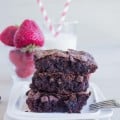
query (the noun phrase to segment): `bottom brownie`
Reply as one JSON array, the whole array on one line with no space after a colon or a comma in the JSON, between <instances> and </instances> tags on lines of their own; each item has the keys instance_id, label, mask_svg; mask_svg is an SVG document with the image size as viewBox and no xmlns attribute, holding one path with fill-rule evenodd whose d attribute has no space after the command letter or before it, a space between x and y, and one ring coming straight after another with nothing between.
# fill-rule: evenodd
<instances>
[{"instance_id":1,"label":"bottom brownie","mask_svg":"<svg viewBox=\"0 0 120 120\"><path fill-rule=\"evenodd\" d=\"M89 93L83 92L79 93L75 93L64 95L54 94L48 93L50 94L46 93L34 92L31 90L27 93L28 97L26 101L26 102L29 108L32 112L62 112L75 113L79 113L84 105L86 104L88 97L89 99L90 93L89 91Z\"/></svg>"}]
</instances>

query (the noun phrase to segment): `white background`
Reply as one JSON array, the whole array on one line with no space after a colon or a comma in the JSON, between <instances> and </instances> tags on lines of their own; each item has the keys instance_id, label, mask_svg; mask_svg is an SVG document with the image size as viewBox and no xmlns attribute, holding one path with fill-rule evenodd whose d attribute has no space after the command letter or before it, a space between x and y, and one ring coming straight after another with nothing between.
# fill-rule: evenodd
<instances>
[{"instance_id":1,"label":"white background","mask_svg":"<svg viewBox=\"0 0 120 120\"><path fill-rule=\"evenodd\" d=\"M120 98L120 0L73 0L70 10L67 17L67 21L79 20L80 22L79 26L78 27L78 40L77 49L82 50L84 50L90 52L95 58L98 64L99 68L96 73L92 76L91 81L95 82L100 87L104 94L106 98L110 99L111 98ZM0 31L4 29L7 26L13 24L20 24L23 20L27 18L35 20L40 24L44 22L39 11L39 9L36 3L36 0L0 0ZM0 94L2 97L2 101L0 104L0 120L2 120L2 117L4 112L6 108L5 108L9 94L10 89L12 85L12 81L10 77L9 66L8 61L8 57L7 57L9 49L0 43ZM58 21L59 19L59 15L63 6L64 0L43 0L48 11L49 11L49 15L54 21ZM118 109L115 113L115 114L113 119L116 120L120 119L120 112Z\"/></svg>"}]
</instances>

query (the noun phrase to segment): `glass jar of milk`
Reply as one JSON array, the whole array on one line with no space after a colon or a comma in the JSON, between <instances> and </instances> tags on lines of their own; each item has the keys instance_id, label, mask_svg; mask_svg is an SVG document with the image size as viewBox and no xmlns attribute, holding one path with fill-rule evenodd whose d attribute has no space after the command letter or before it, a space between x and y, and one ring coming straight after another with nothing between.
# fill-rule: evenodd
<instances>
[{"instance_id":1,"label":"glass jar of milk","mask_svg":"<svg viewBox=\"0 0 120 120\"><path fill-rule=\"evenodd\" d=\"M45 49L58 49L63 50L72 49L76 49L77 43L77 30L78 22L76 21L72 22L68 22L64 23L63 27L60 33L57 37L54 37L50 31L45 27L42 28L44 28L45 42L45 46L44 44Z\"/></svg>"}]
</instances>

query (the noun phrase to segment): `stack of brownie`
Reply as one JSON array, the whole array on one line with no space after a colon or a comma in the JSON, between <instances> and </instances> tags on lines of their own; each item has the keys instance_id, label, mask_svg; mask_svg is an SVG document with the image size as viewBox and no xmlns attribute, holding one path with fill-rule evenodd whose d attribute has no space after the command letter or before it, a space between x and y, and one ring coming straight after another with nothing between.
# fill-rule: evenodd
<instances>
[{"instance_id":1,"label":"stack of brownie","mask_svg":"<svg viewBox=\"0 0 120 120\"><path fill-rule=\"evenodd\" d=\"M82 108L86 103L88 98L89 98L90 94L87 90L89 86L89 78L90 74L94 72L97 68L97 66L95 62L93 57L89 54L83 51L78 51L72 50L64 51L53 49L55 50L41 50L35 53L35 63L36 71L33 76L32 81L30 85L30 89L27 93L27 98L26 102L29 108L32 112L61 112L78 113L80 112Z\"/></svg>"}]
</instances>

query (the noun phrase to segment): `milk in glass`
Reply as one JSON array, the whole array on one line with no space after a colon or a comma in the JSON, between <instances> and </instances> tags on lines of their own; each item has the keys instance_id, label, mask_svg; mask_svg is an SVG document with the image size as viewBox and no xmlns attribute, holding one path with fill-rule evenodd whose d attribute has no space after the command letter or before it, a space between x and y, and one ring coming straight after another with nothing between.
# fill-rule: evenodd
<instances>
[{"instance_id":1,"label":"milk in glass","mask_svg":"<svg viewBox=\"0 0 120 120\"><path fill-rule=\"evenodd\" d=\"M75 34L65 33L61 33L59 36L55 37L51 34L49 33L45 35L45 46L43 46L47 49L58 49L63 50L72 49L76 49L77 41L77 36Z\"/></svg>"}]
</instances>

